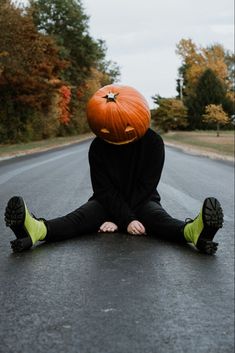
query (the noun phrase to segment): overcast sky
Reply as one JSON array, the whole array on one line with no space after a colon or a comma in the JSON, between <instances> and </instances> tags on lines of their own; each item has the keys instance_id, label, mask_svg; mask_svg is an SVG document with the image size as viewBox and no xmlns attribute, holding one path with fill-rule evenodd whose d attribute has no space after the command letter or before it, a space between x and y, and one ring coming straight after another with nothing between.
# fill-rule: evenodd
<instances>
[{"instance_id":1,"label":"overcast sky","mask_svg":"<svg viewBox=\"0 0 235 353\"><path fill-rule=\"evenodd\" d=\"M175 85L176 87L177 70L180 65L180 60L175 53L176 45L181 38L190 38L198 45L206 46L216 43L220 43L227 49L233 50L234 34L233 0L133 0L82 0L86 15L90 15L90 32L93 37L104 39L108 47L108 58L117 62L121 69L121 84L133 86L145 96L152 108L153 104L151 96L158 93L162 96L169 97L176 95Z\"/></svg>"}]
</instances>

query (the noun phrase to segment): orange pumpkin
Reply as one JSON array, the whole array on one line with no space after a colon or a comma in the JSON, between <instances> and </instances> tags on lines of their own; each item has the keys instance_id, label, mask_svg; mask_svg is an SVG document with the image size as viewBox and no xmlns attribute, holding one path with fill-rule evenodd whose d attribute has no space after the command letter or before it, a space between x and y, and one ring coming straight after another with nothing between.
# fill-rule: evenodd
<instances>
[{"instance_id":1,"label":"orange pumpkin","mask_svg":"<svg viewBox=\"0 0 235 353\"><path fill-rule=\"evenodd\" d=\"M146 132L150 124L150 112L147 101L145 99L138 91L131 87L118 85L107 85L97 91L88 102L87 109L87 117L90 128L96 135L108 142L114 144L127 144L142 137Z\"/></svg>"}]
</instances>

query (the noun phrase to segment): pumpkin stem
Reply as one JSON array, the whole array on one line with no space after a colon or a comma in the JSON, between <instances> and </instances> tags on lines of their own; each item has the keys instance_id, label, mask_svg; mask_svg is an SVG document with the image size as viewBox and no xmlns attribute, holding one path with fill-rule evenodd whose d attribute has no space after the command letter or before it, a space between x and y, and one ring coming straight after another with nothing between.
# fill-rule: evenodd
<instances>
[{"instance_id":1,"label":"pumpkin stem","mask_svg":"<svg viewBox=\"0 0 235 353\"><path fill-rule=\"evenodd\" d=\"M110 92L109 92L106 96L102 97L107 99L107 102L116 102L116 98L119 93L115 93L117 94Z\"/></svg>"}]
</instances>

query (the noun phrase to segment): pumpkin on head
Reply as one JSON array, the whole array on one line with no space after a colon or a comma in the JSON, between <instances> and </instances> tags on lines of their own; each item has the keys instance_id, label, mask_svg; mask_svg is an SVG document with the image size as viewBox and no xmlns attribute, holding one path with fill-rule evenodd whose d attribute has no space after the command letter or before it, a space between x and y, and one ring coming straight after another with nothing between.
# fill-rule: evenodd
<instances>
[{"instance_id":1,"label":"pumpkin on head","mask_svg":"<svg viewBox=\"0 0 235 353\"><path fill-rule=\"evenodd\" d=\"M90 128L96 135L108 142L114 144L126 144L134 141L142 137L146 132L150 125L150 112L147 101L145 99L138 91L131 87L118 85L107 85L97 91L90 99L87 106L87 117Z\"/></svg>"}]
</instances>

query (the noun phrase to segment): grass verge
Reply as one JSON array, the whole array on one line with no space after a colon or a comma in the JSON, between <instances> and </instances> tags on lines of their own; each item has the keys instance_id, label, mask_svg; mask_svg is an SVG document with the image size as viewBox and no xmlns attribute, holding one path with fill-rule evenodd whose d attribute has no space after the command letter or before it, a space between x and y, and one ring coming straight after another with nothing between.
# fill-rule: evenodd
<instances>
[{"instance_id":1,"label":"grass verge","mask_svg":"<svg viewBox=\"0 0 235 353\"><path fill-rule=\"evenodd\" d=\"M78 136L60 137L45 140L29 142L30 143L8 144L1 145L0 143L0 157L2 158L23 154L27 154L46 150L75 143L86 139L93 136L92 133L85 133L87 134L76 135Z\"/></svg>"},{"instance_id":2,"label":"grass verge","mask_svg":"<svg viewBox=\"0 0 235 353\"><path fill-rule=\"evenodd\" d=\"M169 142L176 146L186 147L199 150L199 151L210 152L218 154L225 156L234 157L234 131L221 131L219 137L216 136L216 131L194 131L190 132L180 131L170 132L162 135L163 138L166 143Z\"/></svg>"}]
</instances>

